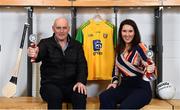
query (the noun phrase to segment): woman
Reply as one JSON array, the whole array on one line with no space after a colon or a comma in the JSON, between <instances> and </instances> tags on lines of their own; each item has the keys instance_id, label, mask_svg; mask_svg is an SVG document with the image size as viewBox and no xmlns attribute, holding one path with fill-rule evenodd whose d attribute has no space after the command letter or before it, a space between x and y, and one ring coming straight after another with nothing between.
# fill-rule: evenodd
<instances>
[{"instance_id":1,"label":"woman","mask_svg":"<svg viewBox=\"0 0 180 110\"><path fill-rule=\"evenodd\" d=\"M123 109L139 109L141 108L150 102L152 97L152 93L150 83L144 78L148 79L155 72L155 68L154 63L151 58L148 58L146 54L147 54L148 50L146 46L141 41L140 34L138 28L136 24L133 20L129 19L125 19L120 25L119 32L119 44L117 48L116 62L112 77L112 83L108 85L107 89L101 93L99 97L100 99L100 109L113 109L117 108L117 104L119 104L118 108Z\"/></svg>"}]
</instances>

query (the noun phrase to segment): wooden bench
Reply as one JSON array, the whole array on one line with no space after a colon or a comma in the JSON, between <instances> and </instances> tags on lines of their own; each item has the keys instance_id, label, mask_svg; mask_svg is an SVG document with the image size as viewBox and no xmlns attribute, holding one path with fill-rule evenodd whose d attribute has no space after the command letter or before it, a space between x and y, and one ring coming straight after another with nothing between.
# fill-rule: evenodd
<instances>
[{"instance_id":1,"label":"wooden bench","mask_svg":"<svg viewBox=\"0 0 180 110\"><path fill-rule=\"evenodd\" d=\"M33 97L20 97L10 98L0 97L0 109L24 109L28 110L35 109L42 110L47 109L47 105L44 101L43 102L41 98ZM174 104L169 104L171 103L163 100L157 99L152 99L152 101L147 105L140 110L173 110L173 106L172 105ZM87 99L87 103L86 108L89 109L99 109L99 99L96 97L88 97ZM63 103L63 109L70 109L72 108L71 104L65 103Z\"/></svg>"},{"instance_id":2,"label":"wooden bench","mask_svg":"<svg viewBox=\"0 0 180 110\"><path fill-rule=\"evenodd\" d=\"M171 99L173 100L167 100L167 102L173 106L173 110L180 110L180 100L176 99Z\"/></svg>"},{"instance_id":3,"label":"wooden bench","mask_svg":"<svg viewBox=\"0 0 180 110\"><path fill-rule=\"evenodd\" d=\"M35 97L18 97L10 98L0 97L0 109L14 109L12 110L19 109L29 109L27 110L35 109L42 110L47 109L47 103L44 102L41 98ZM65 103L63 103L63 107L61 108L66 109L67 109L67 104Z\"/></svg>"},{"instance_id":4,"label":"wooden bench","mask_svg":"<svg viewBox=\"0 0 180 110\"><path fill-rule=\"evenodd\" d=\"M172 105L167 102L164 100L156 99L152 99L150 103L142 108L141 110L173 110L173 109Z\"/></svg>"},{"instance_id":5,"label":"wooden bench","mask_svg":"<svg viewBox=\"0 0 180 110\"><path fill-rule=\"evenodd\" d=\"M100 105L98 97L88 97L87 100L86 109L91 109L91 110L95 109L99 109ZM68 104L68 109L72 109L72 105L70 104Z\"/></svg>"}]
</instances>

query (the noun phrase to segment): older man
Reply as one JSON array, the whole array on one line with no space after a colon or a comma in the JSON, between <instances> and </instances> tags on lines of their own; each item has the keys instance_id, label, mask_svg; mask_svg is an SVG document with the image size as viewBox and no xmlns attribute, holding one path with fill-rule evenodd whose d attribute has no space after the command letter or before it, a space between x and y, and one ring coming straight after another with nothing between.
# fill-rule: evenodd
<instances>
[{"instance_id":1,"label":"older man","mask_svg":"<svg viewBox=\"0 0 180 110\"><path fill-rule=\"evenodd\" d=\"M36 59L35 62L42 62L40 69L41 71L41 85L40 92L41 96L48 104L48 109L61 109L62 107L62 103L63 101L67 101L71 102L74 109L85 109L86 105L87 89L86 91L87 73L87 63L84 54L83 50L82 45L73 39L72 39L68 33L70 29L67 19L63 18L57 18L54 22L52 29L54 33L51 37L44 39L43 38L35 48L29 47L28 50L28 56Z\"/></svg>"}]
</instances>

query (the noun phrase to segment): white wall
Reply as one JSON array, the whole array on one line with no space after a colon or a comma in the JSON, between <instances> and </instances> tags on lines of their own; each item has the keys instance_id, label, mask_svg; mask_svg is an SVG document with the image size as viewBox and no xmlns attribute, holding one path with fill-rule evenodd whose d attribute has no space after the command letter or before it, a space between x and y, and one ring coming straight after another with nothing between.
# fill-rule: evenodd
<instances>
[{"instance_id":1,"label":"white wall","mask_svg":"<svg viewBox=\"0 0 180 110\"><path fill-rule=\"evenodd\" d=\"M26 16L26 10L23 8L9 8L1 7L0 10L0 43L2 47L1 46L0 59L0 92L1 90L2 92L2 87L8 82L11 76L11 71L15 65L19 47L22 35L23 30L23 26L26 21L27 17ZM22 57L20 71L19 70L17 89L17 96L21 95L25 93L26 93L26 87L27 81L26 83L27 77L27 70L26 61L27 63L26 56L26 43L25 44ZM28 41L24 41L26 42ZM1 96L1 92L0 93Z\"/></svg>"},{"instance_id":2,"label":"white wall","mask_svg":"<svg viewBox=\"0 0 180 110\"><path fill-rule=\"evenodd\" d=\"M11 70L15 64L17 54L22 33L23 25L27 18L26 11L23 7L14 7L9 9L1 6L0 11L0 44L2 47L0 54L0 91L2 90L3 85L7 83L10 77L9 70ZM178 73L180 70L178 67L180 58L177 51L176 47L180 46L179 40L180 41L178 28L180 21L177 19L180 18L178 11L180 8L175 9L165 9L163 17L163 43L164 47L163 68L163 80L171 82L176 86L177 92L175 98L180 98L179 91L180 91L180 87L178 87L178 80L180 76ZM148 45L154 44L154 9L150 7L148 8L141 8L121 8L118 13L118 28L121 21L127 18L133 19L137 24L139 28L141 35L143 43L144 41ZM37 34L39 39L45 38L51 36L52 32L51 27L53 22L56 17L63 16L67 17L71 25L71 20L70 9L66 8L54 8L48 9L48 7L40 8L35 7L34 11L33 24L33 33ZM113 23L115 22L114 19L115 17L112 8L98 8L100 9L92 8L78 8L77 13L77 28L84 22L96 15L97 13L101 15L103 19L105 19ZM26 57L26 45L23 52L23 58L21 64L21 68L19 73L18 83L17 96L26 95L27 76ZM88 96L98 96L101 91L105 89L109 81L88 81ZM39 85L40 81L39 64L33 64L33 96L39 96ZM2 95L0 92L0 96Z\"/></svg>"},{"instance_id":3,"label":"white wall","mask_svg":"<svg viewBox=\"0 0 180 110\"><path fill-rule=\"evenodd\" d=\"M180 30L180 9L179 7L173 8L165 8L163 12L163 81L167 81L171 83L175 86L176 90L176 94L175 97L176 99L180 99L180 80L180 50L179 52L180 44L180 36L179 38L180 33L179 28Z\"/></svg>"}]
</instances>

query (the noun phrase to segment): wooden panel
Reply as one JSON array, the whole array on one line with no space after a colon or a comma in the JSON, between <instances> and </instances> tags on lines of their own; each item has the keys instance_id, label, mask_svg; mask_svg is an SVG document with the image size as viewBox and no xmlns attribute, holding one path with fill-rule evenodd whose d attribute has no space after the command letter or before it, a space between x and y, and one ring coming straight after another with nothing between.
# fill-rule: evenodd
<instances>
[{"instance_id":1,"label":"wooden panel","mask_svg":"<svg viewBox=\"0 0 180 110\"><path fill-rule=\"evenodd\" d=\"M70 6L72 5L81 7L90 6L122 6L158 6L162 5L161 0L77 0L73 2L72 2L68 0L0 0L0 6ZM163 0L163 5L166 6L180 6L180 0Z\"/></svg>"},{"instance_id":2,"label":"wooden panel","mask_svg":"<svg viewBox=\"0 0 180 110\"><path fill-rule=\"evenodd\" d=\"M10 98L0 97L0 109L10 109L15 110L15 109L19 110L20 109L24 109L28 110L33 109L43 110L47 109L47 103L43 102L41 98L35 97L20 97ZM147 105L140 110L172 110L174 108L174 110L180 110L180 100L168 100L168 101L156 99L152 99L152 101ZM88 97L87 99L87 103L86 108L89 109L99 109L99 101L98 97ZM67 103L63 103L63 109L67 109ZM68 107L69 109L73 107L72 106L71 104L68 104ZM174 107L172 107L173 104Z\"/></svg>"},{"instance_id":3,"label":"wooden panel","mask_svg":"<svg viewBox=\"0 0 180 110\"><path fill-rule=\"evenodd\" d=\"M164 0L163 3L164 6L180 6L180 0Z\"/></svg>"},{"instance_id":4,"label":"wooden panel","mask_svg":"<svg viewBox=\"0 0 180 110\"><path fill-rule=\"evenodd\" d=\"M33 109L34 110L47 110L47 103L42 100L41 98L35 97L18 97L10 98L0 97L0 109L6 109L17 110L15 109L19 110L21 109L25 110L23 109L29 110ZM62 107L63 109L67 109L67 103L63 103Z\"/></svg>"},{"instance_id":5,"label":"wooden panel","mask_svg":"<svg viewBox=\"0 0 180 110\"><path fill-rule=\"evenodd\" d=\"M0 109L46 109L46 106L43 106L43 102L40 98L30 97L21 97L9 98L1 97L0 100Z\"/></svg>"},{"instance_id":6,"label":"wooden panel","mask_svg":"<svg viewBox=\"0 0 180 110\"><path fill-rule=\"evenodd\" d=\"M180 100L176 99L172 99L174 100L167 100L167 102L168 102L173 106L174 110L180 110Z\"/></svg>"},{"instance_id":7,"label":"wooden panel","mask_svg":"<svg viewBox=\"0 0 180 110\"><path fill-rule=\"evenodd\" d=\"M42 0L0 0L0 5L3 6L38 6L42 5Z\"/></svg>"},{"instance_id":8,"label":"wooden panel","mask_svg":"<svg viewBox=\"0 0 180 110\"><path fill-rule=\"evenodd\" d=\"M65 0L1 0L0 3L1 6L73 6L71 5L76 6L82 7L89 6L95 6L93 7L98 6L156 6L161 5L160 1L158 0L76 0L72 2L73 1ZM174 3L178 3L176 2L178 1L174 0ZM172 0L166 0L170 2L167 3L171 3L170 1Z\"/></svg>"},{"instance_id":9,"label":"wooden panel","mask_svg":"<svg viewBox=\"0 0 180 110\"><path fill-rule=\"evenodd\" d=\"M140 110L172 110L172 105L167 102L164 100L156 99L152 99L150 103L150 104L147 105Z\"/></svg>"},{"instance_id":10,"label":"wooden panel","mask_svg":"<svg viewBox=\"0 0 180 110\"><path fill-rule=\"evenodd\" d=\"M1 0L0 3L1 6L71 6L72 4L73 3L68 0Z\"/></svg>"},{"instance_id":11,"label":"wooden panel","mask_svg":"<svg viewBox=\"0 0 180 110\"><path fill-rule=\"evenodd\" d=\"M43 6L71 6L72 4L72 2L68 0L43 0Z\"/></svg>"},{"instance_id":12,"label":"wooden panel","mask_svg":"<svg viewBox=\"0 0 180 110\"><path fill-rule=\"evenodd\" d=\"M90 110L94 110L99 109L100 106L99 99L98 97L89 97L87 98L86 109ZM72 104L70 103L68 103L68 109L72 109Z\"/></svg>"},{"instance_id":13,"label":"wooden panel","mask_svg":"<svg viewBox=\"0 0 180 110\"><path fill-rule=\"evenodd\" d=\"M88 97L87 100L86 108L91 110L95 109L99 109L100 106L99 99L98 97Z\"/></svg>"},{"instance_id":14,"label":"wooden panel","mask_svg":"<svg viewBox=\"0 0 180 110\"><path fill-rule=\"evenodd\" d=\"M172 110L172 105L165 101L166 100L152 99L150 103L150 104L147 105L140 110ZM98 97L88 97L87 100L86 108L92 110L90 109L94 110L99 109L100 105L100 103ZM68 109L72 109L72 105L70 104L68 104Z\"/></svg>"},{"instance_id":15,"label":"wooden panel","mask_svg":"<svg viewBox=\"0 0 180 110\"><path fill-rule=\"evenodd\" d=\"M73 2L73 6L77 6L81 7L86 6L156 6L160 5L160 4L159 0L75 0L77 1Z\"/></svg>"}]
</instances>

